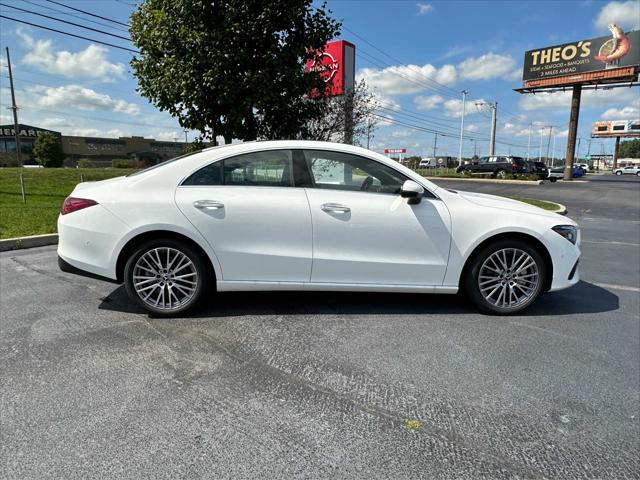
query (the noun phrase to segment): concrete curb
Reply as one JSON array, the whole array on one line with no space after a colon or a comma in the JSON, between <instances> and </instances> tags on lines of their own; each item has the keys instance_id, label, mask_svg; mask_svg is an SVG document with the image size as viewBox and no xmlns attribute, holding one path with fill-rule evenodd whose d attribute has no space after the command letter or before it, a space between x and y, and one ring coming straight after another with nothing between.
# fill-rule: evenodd
<instances>
[{"instance_id":1,"label":"concrete curb","mask_svg":"<svg viewBox=\"0 0 640 480\"><path fill-rule=\"evenodd\" d=\"M427 177L423 177L431 181L438 180L460 181L467 182L492 183L497 184L513 184L522 185L537 186L542 184L543 180L532 181L514 180L507 179L503 180L491 179L471 178L449 177L436 177L431 176Z\"/></svg>"},{"instance_id":2,"label":"concrete curb","mask_svg":"<svg viewBox=\"0 0 640 480\"><path fill-rule=\"evenodd\" d=\"M555 213L556 213L560 215L567 215L568 211L567 207L564 205L557 202L552 202L558 204L560 208L552 212Z\"/></svg>"},{"instance_id":3,"label":"concrete curb","mask_svg":"<svg viewBox=\"0 0 640 480\"><path fill-rule=\"evenodd\" d=\"M0 240L0 252L20 249L24 249L49 245L54 245L58 243L58 234L45 234L43 235L39 235L6 239Z\"/></svg>"}]
</instances>

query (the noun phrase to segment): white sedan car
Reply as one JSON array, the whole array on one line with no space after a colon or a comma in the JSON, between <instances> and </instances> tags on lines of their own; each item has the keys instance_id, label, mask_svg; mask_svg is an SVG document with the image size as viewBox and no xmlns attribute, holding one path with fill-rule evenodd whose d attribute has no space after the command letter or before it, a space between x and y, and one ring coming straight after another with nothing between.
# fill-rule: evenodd
<instances>
[{"instance_id":1,"label":"white sedan car","mask_svg":"<svg viewBox=\"0 0 640 480\"><path fill-rule=\"evenodd\" d=\"M623 168L619 168L613 171L614 174L619 176L625 174L630 174L640 176L640 166L627 166Z\"/></svg>"},{"instance_id":2,"label":"white sedan car","mask_svg":"<svg viewBox=\"0 0 640 480\"><path fill-rule=\"evenodd\" d=\"M300 141L266 141L216 147L180 157L123 178L81 183L65 201L58 223L61 270L96 275L124 283L129 296L154 315L180 315L217 291L254 291L277 290L406 292L454 294L462 289L483 312L511 315L531 305L542 292L564 289L578 282L579 230L572 220L514 200L483 194L459 192L438 187L414 172L380 154L349 145Z\"/></svg>"}]
</instances>

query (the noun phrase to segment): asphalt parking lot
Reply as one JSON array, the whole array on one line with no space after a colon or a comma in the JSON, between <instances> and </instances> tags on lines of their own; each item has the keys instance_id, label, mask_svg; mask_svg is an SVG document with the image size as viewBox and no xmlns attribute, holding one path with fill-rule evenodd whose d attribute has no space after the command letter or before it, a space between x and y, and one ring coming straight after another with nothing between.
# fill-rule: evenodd
<instances>
[{"instance_id":1,"label":"asphalt parking lot","mask_svg":"<svg viewBox=\"0 0 640 480\"><path fill-rule=\"evenodd\" d=\"M640 352L640 178L601 177L582 183L529 186L440 181L447 188L549 199L568 205L569 215L580 223L583 234L582 281L572 289L546 295L524 315L506 318L480 315L457 296L303 293L221 294L198 317L177 319L152 319L128 303L123 287L58 271L54 246L0 254L1 331L0 336L0 465L2 478L426 478L430 479L527 478L639 478Z\"/></svg>"}]
</instances>

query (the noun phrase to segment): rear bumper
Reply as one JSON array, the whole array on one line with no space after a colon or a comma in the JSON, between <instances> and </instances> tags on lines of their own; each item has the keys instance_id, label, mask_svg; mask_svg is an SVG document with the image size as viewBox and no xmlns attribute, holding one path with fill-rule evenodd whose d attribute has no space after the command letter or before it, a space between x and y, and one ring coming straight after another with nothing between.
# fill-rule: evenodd
<instances>
[{"instance_id":1,"label":"rear bumper","mask_svg":"<svg viewBox=\"0 0 640 480\"><path fill-rule=\"evenodd\" d=\"M94 274L76 267L65 261L62 257L58 256L58 265L61 271L77 275L109 282L116 283L120 283L115 280L104 276Z\"/></svg>"},{"instance_id":2,"label":"rear bumper","mask_svg":"<svg viewBox=\"0 0 640 480\"><path fill-rule=\"evenodd\" d=\"M116 266L113 260L116 247L128 230L126 225L101 205L97 205L65 215L60 215L58 221L58 232L59 236L58 255L61 260L78 271L84 272L112 280L116 280Z\"/></svg>"}]
</instances>

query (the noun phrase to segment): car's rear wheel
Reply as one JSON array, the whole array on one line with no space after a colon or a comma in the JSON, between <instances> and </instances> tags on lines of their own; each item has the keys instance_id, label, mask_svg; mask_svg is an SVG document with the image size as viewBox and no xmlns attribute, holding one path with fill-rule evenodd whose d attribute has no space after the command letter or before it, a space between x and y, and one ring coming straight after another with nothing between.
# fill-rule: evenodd
<instances>
[{"instance_id":1,"label":"car's rear wheel","mask_svg":"<svg viewBox=\"0 0 640 480\"><path fill-rule=\"evenodd\" d=\"M553 183L557 181L557 178L553 177L549 177L549 181Z\"/></svg>"},{"instance_id":2,"label":"car's rear wheel","mask_svg":"<svg viewBox=\"0 0 640 480\"><path fill-rule=\"evenodd\" d=\"M640 171L635 174L640 177Z\"/></svg>"},{"instance_id":3,"label":"car's rear wheel","mask_svg":"<svg viewBox=\"0 0 640 480\"><path fill-rule=\"evenodd\" d=\"M209 272L202 255L186 244L173 239L159 239L146 242L137 249L130 257L126 263L124 273L126 290L130 297L146 310L158 316L173 316L183 314L198 306L209 286Z\"/></svg>"},{"instance_id":4,"label":"car's rear wheel","mask_svg":"<svg viewBox=\"0 0 640 480\"><path fill-rule=\"evenodd\" d=\"M465 291L474 304L481 310L488 313L503 315L515 314L529 307L543 291L546 280L547 272L545 263L540 253L528 243L518 240L500 240L484 248L473 259L465 279Z\"/></svg>"}]
</instances>

